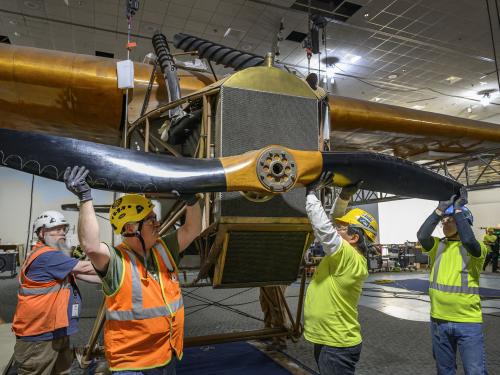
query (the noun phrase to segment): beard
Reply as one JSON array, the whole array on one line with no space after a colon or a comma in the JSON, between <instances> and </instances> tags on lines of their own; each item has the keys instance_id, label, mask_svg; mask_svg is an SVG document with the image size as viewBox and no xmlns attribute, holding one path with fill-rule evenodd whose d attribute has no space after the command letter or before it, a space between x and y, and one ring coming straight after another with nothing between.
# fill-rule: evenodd
<instances>
[{"instance_id":1,"label":"beard","mask_svg":"<svg viewBox=\"0 0 500 375\"><path fill-rule=\"evenodd\" d=\"M72 250L68 245L66 241L66 239L61 239L55 240L47 236L44 240L45 244L48 246L56 249L63 252L66 255L71 257L72 255Z\"/></svg>"}]
</instances>

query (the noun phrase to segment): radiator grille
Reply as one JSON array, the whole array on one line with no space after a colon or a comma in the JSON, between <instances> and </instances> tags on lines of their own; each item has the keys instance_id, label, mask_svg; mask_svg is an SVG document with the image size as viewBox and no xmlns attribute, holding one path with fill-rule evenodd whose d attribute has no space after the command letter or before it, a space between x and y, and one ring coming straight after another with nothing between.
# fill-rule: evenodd
<instances>
[{"instance_id":1,"label":"radiator grille","mask_svg":"<svg viewBox=\"0 0 500 375\"><path fill-rule=\"evenodd\" d=\"M217 156L232 156L273 144L301 150L318 150L318 103L316 99L255 91L229 87L222 87L218 109L217 118L216 136L219 141L215 143ZM274 217L300 217L304 216L305 193L303 188L283 194L264 203L256 203L248 201L238 193L222 193L221 216Z\"/></svg>"},{"instance_id":2,"label":"radiator grille","mask_svg":"<svg viewBox=\"0 0 500 375\"><path fill-rule=\"evenodd\" d=\"M235 231L230 233L225 265L223 269L221 286L230 287L235 284L244 284L250 286L281 284L289 284L296 281L308 232L249 232Z\"/></svg>"}]
</instances>

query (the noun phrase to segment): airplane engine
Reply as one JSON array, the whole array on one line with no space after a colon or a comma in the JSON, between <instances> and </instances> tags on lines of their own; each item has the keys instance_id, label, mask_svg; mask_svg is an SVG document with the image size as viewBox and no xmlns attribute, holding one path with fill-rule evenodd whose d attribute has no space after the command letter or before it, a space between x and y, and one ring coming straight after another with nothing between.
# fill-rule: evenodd
<instances>
[{"instance_id":1,"label":"airplane engine","mask_svg":"<svg viewBox=\"0 0 500 375\"><path fill-rule=\"evenodd\" d=\"M305 212L305 188L297 188L281 194L257 194L249 192L227 192L218 194L214 207L214 221L219 223L218 236L222 246L214 274L214 286L231 287L241 284L250 285L287 284L295 281L303 255L313 238ZM318 150L320 142L321 116L323 103L306 82L293 75L273 66L259 66L245 69L234 74L222 84L216 102L213 133L215 157L234 156L272 144L285 144L297 150ZM260 162L256 171L264 182L277 182L279 173L270 173L269 167L290 169L291 176L285 176L284 180L293 179L293 164L283 152L276 150L265 157L270 163Z\"/></svg>"}]
</instances>

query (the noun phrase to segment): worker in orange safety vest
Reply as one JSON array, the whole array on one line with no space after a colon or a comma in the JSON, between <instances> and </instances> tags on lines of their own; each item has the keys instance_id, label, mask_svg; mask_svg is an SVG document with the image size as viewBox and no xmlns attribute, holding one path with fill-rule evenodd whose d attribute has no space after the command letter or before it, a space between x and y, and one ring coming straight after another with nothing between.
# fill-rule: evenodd
<instances>
[{"instance_id":1,"label":"worker in orange safety vest","mask_svg":"<svg viewBox=\"0 0 500 375\"><path fill-rule=\"evenodd\" d=\"M102 280L105 295L106 317L104 332L105 353L111 372L118 374L128 374L131 370L136 374L175 374L176 360L183 358L184 308L176 263L179 256L201 232L201 210L195 196L182 197L187 203L185 223L178 229L159 238L159 222L153 209L153 203L143 195L129 194L117 199L110 208L110 221L115 234L121 234L123 242L114 248L100 242L99 228L92 202L91 190L85 179L88 173L85 167L75 167L72 169L68 168L64 177L68 189L77 195L81 201L80 214L79 237L83 251L87 254Z\"/></svg>"},{"instance_id":2,"label":"worker in orange safety vest","mask_svg":"<svg viewBox=\"0 0 500 375\"><path fill-rule=\"evenodd\" d=\"M89 261L80 261L70 256L71 252L65 240L69 225L64 216L59 211L45 211L37 217L33 225L34 235L38 237L38 241L31 250L21 268L19 279L18 302L13 320L12 329L17 337L14 352L14 357L17 363L19 374L69 374L73 358L70 346L70 336L78 331L78 321L80 316L82 301L75 278L94 283L101 283Z\"/></svg>"}]
</instances>

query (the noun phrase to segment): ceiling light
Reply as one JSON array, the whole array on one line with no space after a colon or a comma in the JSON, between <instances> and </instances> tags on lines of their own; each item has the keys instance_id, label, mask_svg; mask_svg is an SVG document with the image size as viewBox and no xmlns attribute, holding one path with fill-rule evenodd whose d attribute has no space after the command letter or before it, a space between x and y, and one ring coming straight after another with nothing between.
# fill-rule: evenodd
<instances>
[{"instance_id":1,"label":"ceiling light","mask_svg":"<svg viewBox=\"0 0 500 375\"><path fill-rule=\"evenodd\" d=\"M481 96L480 101L482 106L485 107L489 105L491 101L491 96L496 95L494 94L497 90L495 89L485 89L487 90L483 90L476 92L478 93L476 94Z\"/></svg>"},{"instance_id":2,"label":"ceiling light","mask_svg":"<svg viewBox=\"0 0 500 375\"><path fill-rule=\"evenodd\" d=\"M350 54L346 54L345 57L349 62L354 64L355 63L361 59L361 56Z\"/></svg>"},{"instance_id":3,"label":"ceiling light","mask_svg":"<svg viewBox=\"0 0 500 375\"><path fill-rule=\"evenodd\" d=\"M369 13L365 13L364 16L364 18L367 18L371 15Z\"/></svg>"},{"instance_id":4,"label":"ceiling light","mask_svg":"<svg viewBox=\"0 0 500 375\"><path fill-rule=\"evenodd\" d=\"M391 74L387 77L392 80L392 79L396 79L398 76L398 74Z\"/></svg>"},{"instance_id":5,"label":"ceiling light","mask_svg":"<svg viewBox=\"0 0 500 375\"><path fill-rule=\"evenodd\" d=\"M446 80L449 84L453 84L461 80L462 80L462 78L457 76L450 76L445 79L445 82Z\"/></svg>"},{"instance_id":6,"label":"ceiling light","mask_svg":"<svg viewBox=\"0 0 500 375\"><path fill-rule=\"evenodd\" d=\"M490 94L488 93L484 93L480 100L482 106L485 107L489 105L491 100L490 98Z\"/></svg>"},{"instance_id":7,"label":"ceiling light","mask_svg":"<svg viewBox=\"0 0 500 375\"><path fill-rule=\"evenodd\" d=\"M378 97L375 97L371 99L371 101L378 102L382 99Z\"/></svg>"},{"instance_id":8,"label":"ceiling light","mask_svg":"<svg viewBox=\"0 0 500 375\"><path fill-rule=\"evenodd\" d=\"M14 36L18 37L22 35L20 33L16 31L15 33L14 31Z\"/></svg>"},{"instance_id":9,"label":"ceiling light","mask_svg":"<svg viewBox=\"0 0 500 375\"><path fill-rule=\"evenodd\" d=\"M478 82L481 84L479 85L485 85L488 83L483 81L482 81Z\"/></svg>"},{"instance_id":10,"label":"ceiling light","mask_svg":"<svg viewBox=\"0 0 500 375\"><path fill-rule=\"evenodd\" d=\"M245 33L245 31L236 29L234 28L228 28L224 34L223 38L231 38L240 40L244 37Z\"/></svg>"},{"instance_id":11,"label":"ceiling light","mask_svg":"<svg viewBox=\"0 0 500 375\"><path fill-rule=\"evenodd\" d=\"M420 110L424 108L425 108L425 106L419 105L416 105L412 106L413 109Z\"/></svg>"},{"instance_id":12,"label":"ceiling light","mask_svg":"<svg viewBox=\"0 0 500 375\"><path fill-rule=\"evenodd\" d=\"M17 23L17 21L13 20L9 20L9 24L14 25L18 24Z\"/></svg>"},{"instance_id":13,"label":"ceiling light","mask_svg":"<svg viewBox=\"0 0 500 375\"><path fill-rule=\"evenodd\" d=\"M328 79L330 79L329 83L332 85L336 84L335 83L335 79L332 75L332 77L330 77L326 75L324 76L323 76L322 80L320 81L322 81L324 85L323 87L325 87L328 82Z\"/></svg>"},{"instance_id":14,"label":"ceiling light","mask_svg":"<svg viewBox=\"0 0 500 375\"><path fill-rule=\"evenodd\" d=\"M470 113L472 113L472 107L470 104L467 108L467 112Z\"/></svg>"},{"instance_id":15,"label":"ceiling light","mask_svg":"<svg viewBox=\"0 0 500 375\"><path fill-rule=\"evenodd\" d=\"M337 73L339 69L334 65L330 66L327 66L326 71L326 75L329 79L330 78L334 77L335 73Z\"/></svg>"}]
</instances>

